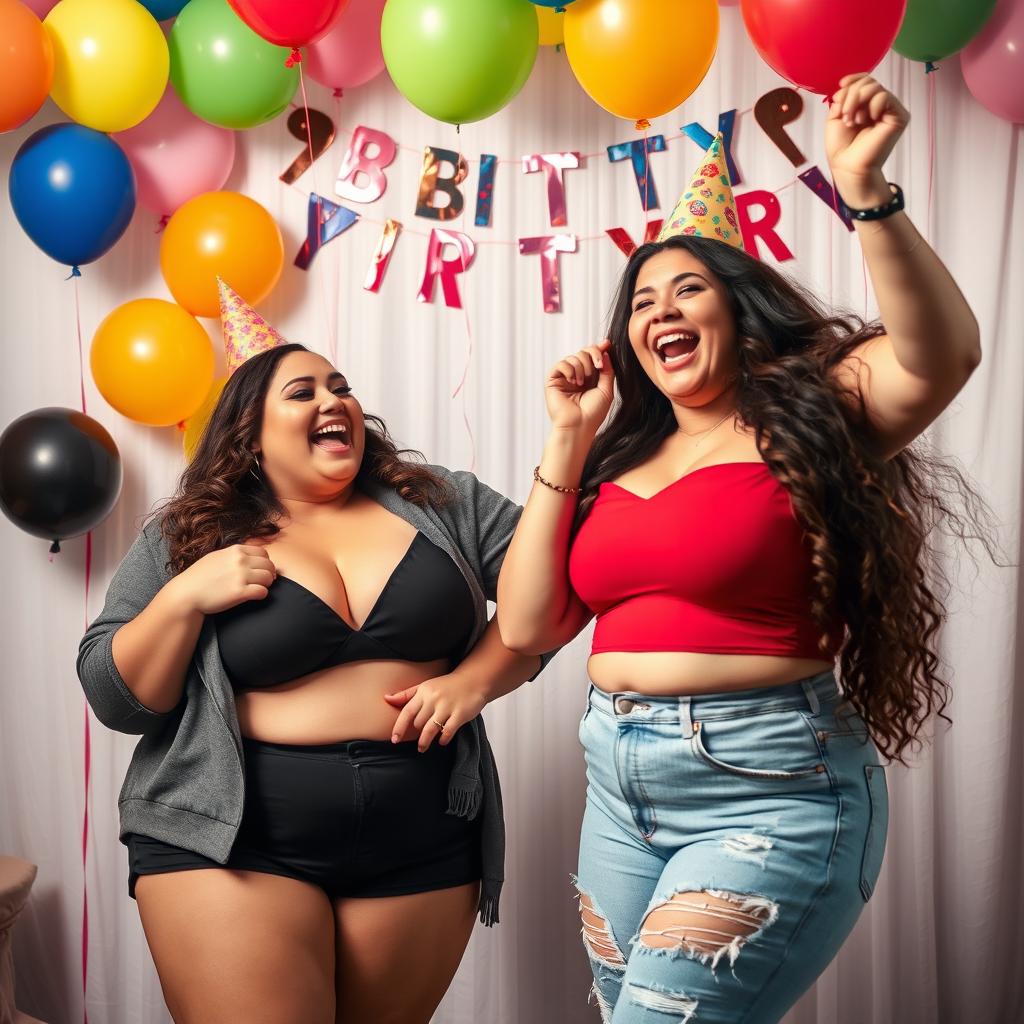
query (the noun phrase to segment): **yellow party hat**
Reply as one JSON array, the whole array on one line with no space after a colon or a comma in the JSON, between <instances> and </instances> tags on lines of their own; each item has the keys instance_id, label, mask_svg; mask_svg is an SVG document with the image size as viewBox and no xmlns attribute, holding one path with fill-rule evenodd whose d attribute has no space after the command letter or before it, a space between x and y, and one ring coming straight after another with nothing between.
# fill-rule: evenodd
<instances>
[{"instance_id":1,"label":"yellow party hat","mask_svg":"<svg viewBox=\"0 0 1024 1024\"><path fill-rule=\"evenodd\" d=\"M228 373L232 373L249 358L287 342L279 333L224 281L218 277L218 286L222 327Z\"/></svg>"},{"instance_id":2,"label":"yellow party hat","mask_svg":"<svg viewBox=\"0 0 1024 1024\"><path fill-rule=\"evenodd\" d=\"M659 242L676 235L689 235L720 240L739 248L743 247L725 154L723 137L720 132L713 141L658 236Z\"/></svg>"}]
</instances>

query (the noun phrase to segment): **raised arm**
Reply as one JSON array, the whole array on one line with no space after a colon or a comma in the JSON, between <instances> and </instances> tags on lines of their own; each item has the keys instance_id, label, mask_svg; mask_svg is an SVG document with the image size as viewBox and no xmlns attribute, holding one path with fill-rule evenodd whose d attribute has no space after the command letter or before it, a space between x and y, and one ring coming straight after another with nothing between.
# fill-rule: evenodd
<instances>
[{"instance_id":1,"label":"raised arm","mask_svg":"<svg viewBox=\"0 0 1024 1024\"><path fill-rule=\"evenodd\" d=\"M508 648L532 655L558 647L573 638L591 618L591 613L573 593L567 572L570 535L584 463L596 434L610 409L614 388L614 374L607 340L560 361L549 373L545 386L546 405L553 425L537 471L543 481L534 484L502 566L498 587L497 618L502 639Z\"/></svg>"},{"instance_id":2,"label":"raised arm","mask_svg":"<svg viewBox=\"0 0 1024 1024\"><path fill-rule=\"evenodd\" d=\"M966 382L981 358L979 329L975 318L952 276L903 211L881 219L854 222L874 288L886 333L859 346L835 371L859 405L858 391L863 397L870 428L884 454L891 457L912 441L945 409ZM867 74L845 76L833 100L826 124L826 149L838 192L850 208L864 210L887 204L893 196L881 169L909 120L909 115L897 99Z\"/></svg>"}]
</instances>

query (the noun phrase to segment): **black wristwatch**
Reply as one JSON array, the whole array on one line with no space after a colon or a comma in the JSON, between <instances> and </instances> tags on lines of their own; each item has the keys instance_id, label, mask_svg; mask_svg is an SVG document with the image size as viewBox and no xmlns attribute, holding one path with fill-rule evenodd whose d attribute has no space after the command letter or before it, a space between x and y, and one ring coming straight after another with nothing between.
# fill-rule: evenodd
<instances>
[{"instance_id":1,"label":"black wristwatch","mask_svg":"<svg viewBox=\"0 0 1024 1024\"><path fill-rule=\"evenodd\" d=\"M888 182L889 187L892 191L892 198L886 203L868 209L855 209L848 206L840 195L839 200L849 217L854 220L863 221L873 221L883 219L904 209L905 205L903 190L896 183Z\"/></svg>"}]
</instances>

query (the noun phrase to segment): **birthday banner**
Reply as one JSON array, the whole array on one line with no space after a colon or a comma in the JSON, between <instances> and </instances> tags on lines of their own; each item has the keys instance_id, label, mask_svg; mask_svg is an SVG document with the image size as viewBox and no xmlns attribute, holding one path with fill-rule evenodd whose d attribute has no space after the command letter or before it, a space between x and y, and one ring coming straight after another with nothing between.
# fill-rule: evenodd
<instances>
[{"instance_id":1,"label":"birthday banner","mask_svg":"<svg viewBox=\"0 0 1024 1024\"><path fill-rule=\"evenodd\" d=\"M494 154L480 154L475 184L470 182L469 164L465 155L444 147L426 145L424 151L414 215L439 224L429 231L424 271L416 299L433 303L439 282L446 306L461 308L458 276L470 271L477 249L472 237L450 225L465 214L467 201L474 197L474 225L479 228L491 227L494 202L500 200L499 164L519 165L523 175L541 174L547 198L549 227L567 228L566 176L587 170L588 156L575 151L524 154L519 161L500 159ZM387 172L401 147L387 132L361 124L353 130L333 187L336 195L350 204L370 205L385 198L389 184ZM580 236L567 230L506 240L517 245L521 255L539 257L543 310L553 314L561 309L561 257L578 251L580 242L607 238L629 257L638 244L623 226L608 226L598 235ZM647 135L607 146L608 163L630 162L640 203L645 214L661 205L650 157L687 138L703 153L715 136L696 121L683 126L679 136ZM746 251L761 259L763 245L779 263L795 257L777 229L782 212L776 191L753 188L735 193L737 219ZM803 98L792 87L779 87L762 95L750 110L761 130L797 169L809 162L786 129L803 114ZM309 196L306 238L293 263L305 271L320 249L344 233L363 216L358 211L313 192ZM335 141L335 125L327 115L311 108L307 127L305 110L293 111L288 126L294 136L311 142L280 177L290 185ZM362 287L369 292L379 293L404 224L390 216L384 220ZM853 224L838 195L817 164L798 171L797 178L852 232ZM734 188L744 181L731 151L738 109L724 111L717 119ZM663 218L647 219L643 242L655 239L662 225Z\"/></svg>"}]
</instances>

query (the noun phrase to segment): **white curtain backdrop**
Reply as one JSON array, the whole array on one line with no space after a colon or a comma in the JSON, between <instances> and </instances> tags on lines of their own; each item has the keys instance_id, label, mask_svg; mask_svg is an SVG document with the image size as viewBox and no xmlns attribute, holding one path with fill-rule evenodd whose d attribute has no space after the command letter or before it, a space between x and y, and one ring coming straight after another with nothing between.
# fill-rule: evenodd
<instances>
[{"instance_id":1,"label":"white curtain backdrop","mask_svg":"<svg viewBox=\"0 0 1024 1024\"><path fill-rule=\"evenodd\" d=\"M286 335L330 355L333 332L338 360L366 408L383 416L400 441L453 468L469 468L474 458L464 415L476 440L475 470L491 485L522 502L545 435L542 374L559 355L599 339L623 257L606 236L580 242L579 252L561 257L563 312L543 313L538 259L518 255L515 238L570 230L583 238L622 225L637 239L644 219L629 162L609 164L604 148L637 136L633 127L604 113L576 86L563 53L546 49L522 93L501 114L460 131L431 121L399 96L386 76L345 96L338 109L345 130L362 123L386 131L402 144L383 199L360 210L365 219L321 251L308 273L290 264L305 235L307 191L330 195L347 134L291 189L277 178L302 148L280 120L239 135L239 156L228 186L261 201L283 227L286 271L262 310ZM882 877L874 897L840 956L787 1019L787 1024L1011 1024L1024 1019L1021 780L1024 772L1020 573L949 550L950 564L962 563L941 648L953 681L952 729L942 729L911 770L890 770L891 830ZM40 876L15 936L19 1005L50 1024L83 1020L82 947L83 881L88 890L88 982L84 1005L92 1024L165 1024L168 1020L134 904L126 896L126 856L117 839L116 798L134 743L93 723L87 869L82 868L84 710L73 662L85 619L83 539L70 541L51 564L44 543L0 520L3 601L0 625L0 850L38 863ZM940 449L959 458L996 511L1007 562L1017 563L1020 535L1024 289L1024 195L1020 128L997 119L969 97L954 58L927 80L922 67L891 56L876 72L907 104L914 117L886 172L906 191L910 214L952 270L981 322L985 358L965 391L932 432ZM585 783L575 731L585 691L586 637L580 637L537 681L486 711L503 781L509 841L501 926L478 930L435 1024L580 1024L596 1021L569 874L574 870ZM35 407L78 404L74 284L20 232L7 199L0 202L0 427ZM500 154L491 228L473 227L477 165L468 178L466 231L478 241L476 261L459 282L467 312L416 302L431 222L414 216L422 146ZM720 111L738 107L735 150L747 188L780 189L798 173L759 129L749 108L767 90L784 84L756 57L736 8L725 8L719 52L708 78L684 108L655 122L650 132L672 136L694 119L713 131ZM88 409L113 435L124 459L125 489L113 515L95 531L90 617L98 613L108 580L151 506L169 494L183 465L180 434L130 423L105 404L85 372ZM778 230L797 258L783 268L837 304L874 315L858 244L823 203L798 181L778 193L783 213ZM85 345L103 316L129 298L170 296L159 273L156 217L140 210L126 235L79 283ZM522 154L567 150L590 154L583 169L567 172L568 228L550 229L542 174L523 175ZM663 212L669 211L700 151L684 137L651 158ZM391 216L406 225L379 295L361 288L382 222ZM826 170L822 140L824 106L807 95L803 115L789 130L809 160ZM29 132L62 116L51 104L31 124L0 138L0 164L6 169ZM935 85L935 157L929 161L928 86ZM310 105L335 113L329 92L311 84ZM465 400L451 397L469 361Z\"/></svg>"}]
</instances>

